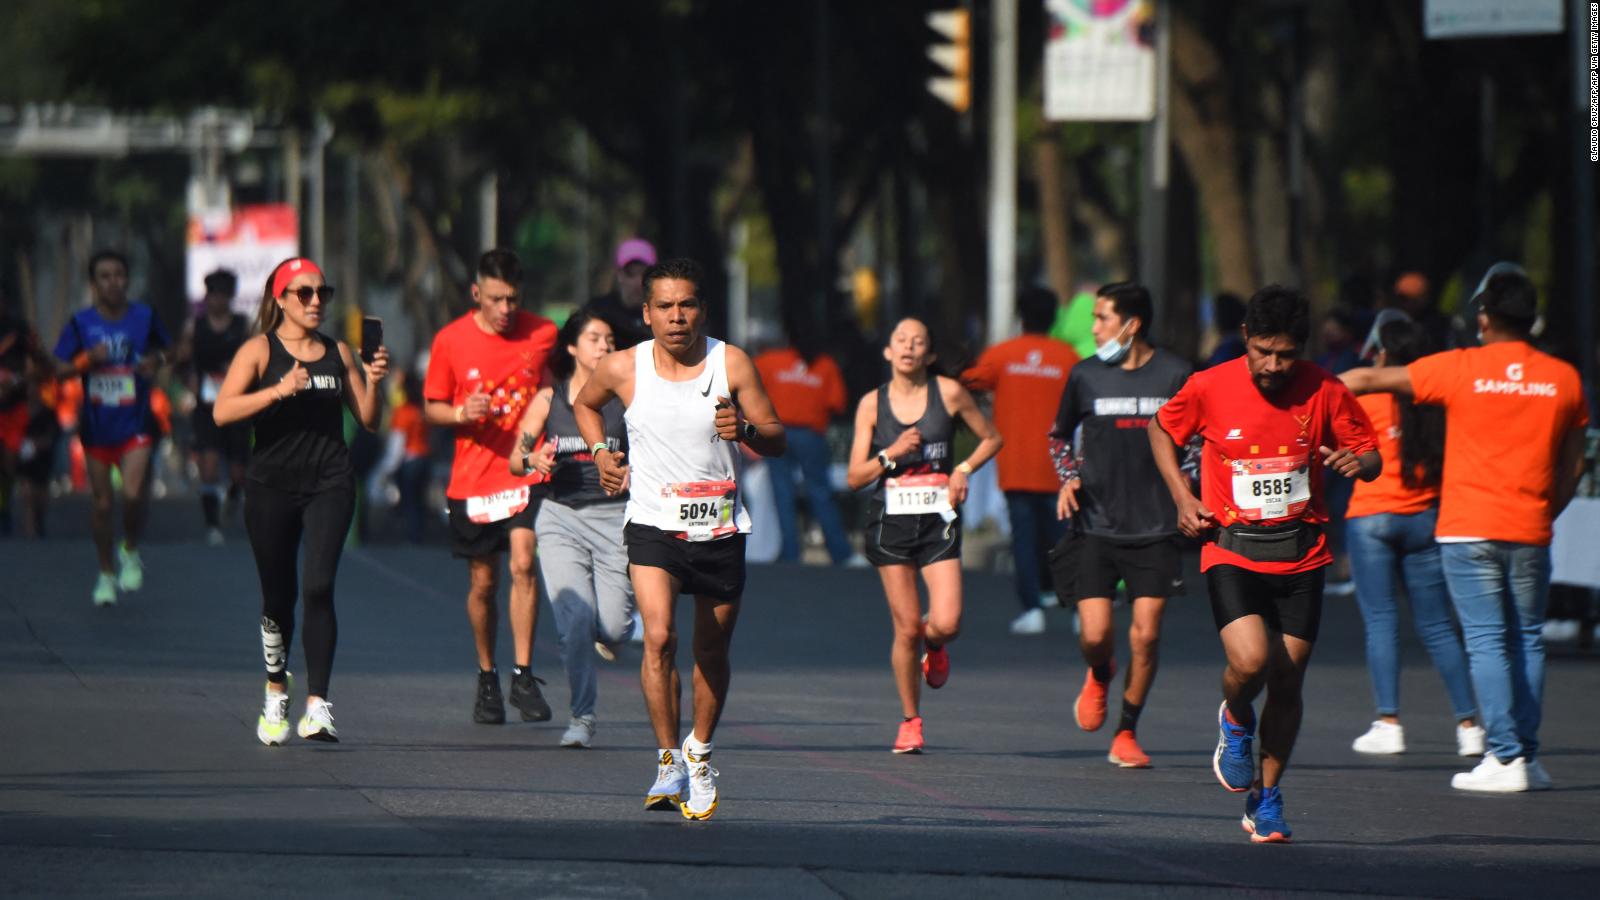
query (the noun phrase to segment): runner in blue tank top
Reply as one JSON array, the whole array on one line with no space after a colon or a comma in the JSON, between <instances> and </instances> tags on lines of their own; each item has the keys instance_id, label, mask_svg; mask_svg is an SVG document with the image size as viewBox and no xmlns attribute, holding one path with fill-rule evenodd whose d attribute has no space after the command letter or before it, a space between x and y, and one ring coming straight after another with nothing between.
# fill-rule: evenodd
<instances>
[{"instance_id":1,"label":"runner in blue tank top","mask_svg":"<svg viewBox=\"0 0 1600 900\"><path fill-rule=\"evenodd\" d=\"M88 268L94 304L69 318L55 347L61 377L80 377L84 390L79 433L85 452L92 495L91 528L100 571L91 599L98 607L116 604L118 590L135 591L143 586L143 565L137 550L146 515L154 427L150 403L152 381L165 362L169 338L151 306L128 300L128 265L122 254L103 250L92 256ZM123 488L123 541L113 559L114 507L113 467L120 469Z\"/></svg>"}]
</instances>

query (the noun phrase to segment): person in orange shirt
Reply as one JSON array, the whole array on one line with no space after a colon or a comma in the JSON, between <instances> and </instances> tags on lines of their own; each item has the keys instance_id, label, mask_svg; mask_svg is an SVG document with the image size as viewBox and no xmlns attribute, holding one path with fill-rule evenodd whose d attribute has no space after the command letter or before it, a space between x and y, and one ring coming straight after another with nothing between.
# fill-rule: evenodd
<instances>
[{"instance_id":1,"label":"person in orange shirt","mask_svg":"<svg viewBox=\"0 0 1600 900\"><path fill-rule=\"evenodd\" d=\"M1340 377L1357 393L1390 392L1444 407L1448 416L1437 537L1450 596L1463 630L1470 670L1489 749L1474 770L1453 776L1455 789L1504 793L1548 789L1552 780L1538 759L1544 666L1542 631L1550 585L1552 524L1574 495L1581 471L1583 434L1589 418L1580 377L1571 365L1534 349L1529 340L1537 314L1537 291L1520 269L1497 265L1473 299L1482 346L1431 355L1406 366L1351 370Z\"/></svg>"},{"instance_id":2,"label":"person in orange shirt","mask_svg":"<svg viewBox=\"0 0 1600 900\"><path fill-rule=\"evenodd\" d=\"M1480 757L1484 751L1484 730L1476 724L1476 706L1463 647L1455 632L1439 547L1433 537L1438 515L1438 495L1444 457L1444 416L1441 410L1387 394L1367 394L1358 399L1374 427L1384 468L1376 481L1355 483L1346 514L1351 568L1366 635L1367 664L1373 685L1377 719L1351 746L1358 753L1382 755L1405 753L1405 734L1399 718L1399 582L1403 579L1415 629L1443 680L1458 724L1455 733L1459 756ZM1362 355L1375 357L1374 366L1404 367L1426 354L1434 346L1424 328L1400 309L1380 312Z\"/></svg>"},{"instance_id":3,"label":"person in orange shirt","mask_svg":"<svg viewBox=\"0 0 1600 900\"><path fill-rule=\"evenodd\" d=\"M781 530L780 560L794 562L800 559L800 531L796 507L795 469L799 470L811 515L823 533L825 544L834 564L865 565L865 560L854 552L834 498L830 479L831 453L824 435L832 419L846 411L847 401L844 380L834 359L817 346L817 341L798 328L788 328L792 346L760 353L753 361L789 437L788 454L767 459Z\"/></svg>"},{"instance_id":4,"label":"person in orange shirt","mask_svg":"<svg viewBox=\"0 0 1600 900\"><path fill-rule=\"evenodd\" d=\"M404 523L406 541L419 544L424 537L426 518L426 493L431 465L427 423L425 419L422 378L414 372L407 372L402 383L403 398L390 415L388 442L383 459L378 466L368 491L369 496L376 496L383 483L392 476L399 493L398 511Z\"/></svg>"},{"instance_id":5,"label":"person in orange shirt","mask_svg":"<svg viewBox=\"0 0 1600 900\"><path fill-rule=\"evenodd\" d=\"M1080 360L1071 346L1047 336L1058 308L1055 293L1044 287L1030 287L1020 292L1017 303L1023 335L989 347L960 378L970 392L993 392L994 419L1000 433L1010 441L998 456L998 482L1007 499L1015 573L1015 589L1023 612L1011 623L1012 634L1040 634L1046 629L1042 607L1042 585L1049 583L1046 556L1066 528L1056 515L1055 502L1059 485L1047 440L1070 369Z\"/></svg>"}]
</instances>

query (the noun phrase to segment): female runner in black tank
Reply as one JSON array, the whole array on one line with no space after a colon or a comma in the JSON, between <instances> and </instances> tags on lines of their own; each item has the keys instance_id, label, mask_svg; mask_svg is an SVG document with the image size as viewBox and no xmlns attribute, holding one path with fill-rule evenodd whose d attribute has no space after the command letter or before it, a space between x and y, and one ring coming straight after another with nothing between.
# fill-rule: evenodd
<instances>
[{"instance_id":1,"label":"female runner in black tank","mask_svg":"<svg viewBox=\"0 0 1600 900\"><path fill-rule=\"evenodd\" d=\"M244 516L262 587L261 634L268 681L257 733L264 745L283 744L288 736L289 677L285 667L294 629L294 608L297 590L296 556L303 537L306 546L300 590L305 604L303 645L309 680L306 708L297 730L302 739L338 741L327 695L337 633L333 596L335 574L354 508L354 476L343 434L343 409L348 408L369 431L375 429L380 411L379 383L388 371L388 351L380 347L371 363L361 363L345 344L317 333L333 293L314 262L299 257L279 264L268 279L254 336L242 346L229 367L213 410L218 425L253 419L256 449L247 473Z\"/></svg>"},{"instance_id":2,"label":"female runner in black tank","mask_svg":"<svg viewBox=\"0 0 1600 900\"><path fill-rule=\"evenodd\" d=\"M578 310L565 323L549 366L559 379L553 387L542 388L530 403L519 427L519 444L510 461L511 473L521 478L534 470L549 476L546 498L534 523L539 539L538 563L555 616L569 687L570 724L560 741L563 747L589 748L596 729L597 680L591 647L605 659L614 660L617 647L633 632L634 599L626 550L622 543L627 493L606 494L590 449L578 428L572 404L599 364L614 348L613 330L606 320L590 310ZM602 410L606 439L613 452L627 453L627 433L622 400L613 398ZM541 432L545 443L534 449Z\"/></svg>"},{"instance_id":3,"label":"female runner in black tank","mask_svg":"<svg viewBox=\"0 0 1600 900\"><path fill-rule=\"evenodd\" d=\"M893 372L889 382L859 401L847 480L852 490L874 485L863 554L879 569L894 626L892 664L904 716L893 748L896 753L919 753L923 747L918 669L919 643L926 649L921 655L921 675L931 689L942 687L950 672L946 645L959 634L962 605L960 557L961 537L960 505L966 497L968 476L997 453L1003 440L958 381L929 370L936 357L928 328L920 320L907 318L898 323L884 352ZM979 438L979 444L968 459L955 464L952 457L957 418ZM924 624L915 577L920 570L929 593L928 618Z\"/></svg>"}]
</instances>

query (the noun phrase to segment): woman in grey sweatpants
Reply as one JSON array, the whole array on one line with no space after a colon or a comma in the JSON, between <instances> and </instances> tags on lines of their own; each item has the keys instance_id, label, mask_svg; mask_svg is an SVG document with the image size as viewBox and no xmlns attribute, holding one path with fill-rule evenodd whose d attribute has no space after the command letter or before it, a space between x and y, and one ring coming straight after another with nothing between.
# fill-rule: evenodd
<instances>
[{"instance_id":1,"label":"woman in grey sweatpants","mask_svg":"<svg viewBox=\"0 0 1600 900\"><path fill-rule=\"evenodd\" d=\"M563 747L589 748L595 731L596 680L594 651L612 658L615 646L627 640L633 626L634 600L622 538L626 493L608 497L600 485L591 450L582 440L571 405L601 359L614 348L611 328L604 320L582 309L565 324L550 364L559 381L537 393L523 417L519 447L511 456L511 472L520 476L533 469L550 475L547 493L534 526L539 538L538 562L555 614L563 662L569 683L571 721L560 742ZM613 451L625 451L626 432L621 401L614 401L604 409L607 440ZM545 443L534 449L541 432Z\"/></svg>"}]
</instances>

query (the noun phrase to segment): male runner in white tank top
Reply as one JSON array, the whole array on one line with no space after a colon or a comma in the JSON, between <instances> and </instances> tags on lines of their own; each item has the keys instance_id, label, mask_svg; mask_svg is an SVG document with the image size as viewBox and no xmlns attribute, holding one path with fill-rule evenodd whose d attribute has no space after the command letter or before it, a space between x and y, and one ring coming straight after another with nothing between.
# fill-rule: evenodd
<instances>
[{"instance_id":1,"label":"male runner in white tank top","mask_svg":"<svg viewBox=\"0 0 1600 900\"><path fill-rule=\"evenodd\" d=\"M673 259L651 267L644 275L644 319L654 338L604 358L573 406L579 429L592 449L604 489L614 494L629 486L625 531L631 577L646 635L641 681L658 748L658 775L645 800L646 809L669 809L676 803L686 819L708 819L717 808L716 770L711 768L712 740L726 697L730 676L728 652L745 580L744 543L751 524L739 492L740 441L762 456L780 456L786 448L785 433L747 353L703 334L704 304L697 295L702 279L700 267L690 259ZM676 666L675 600L681 592L695 597L693 729L680 747L680 681ZM629 451L613 454L605 438L602 408L615 396L625 404Z\"/></svg>"}]
</instances>

